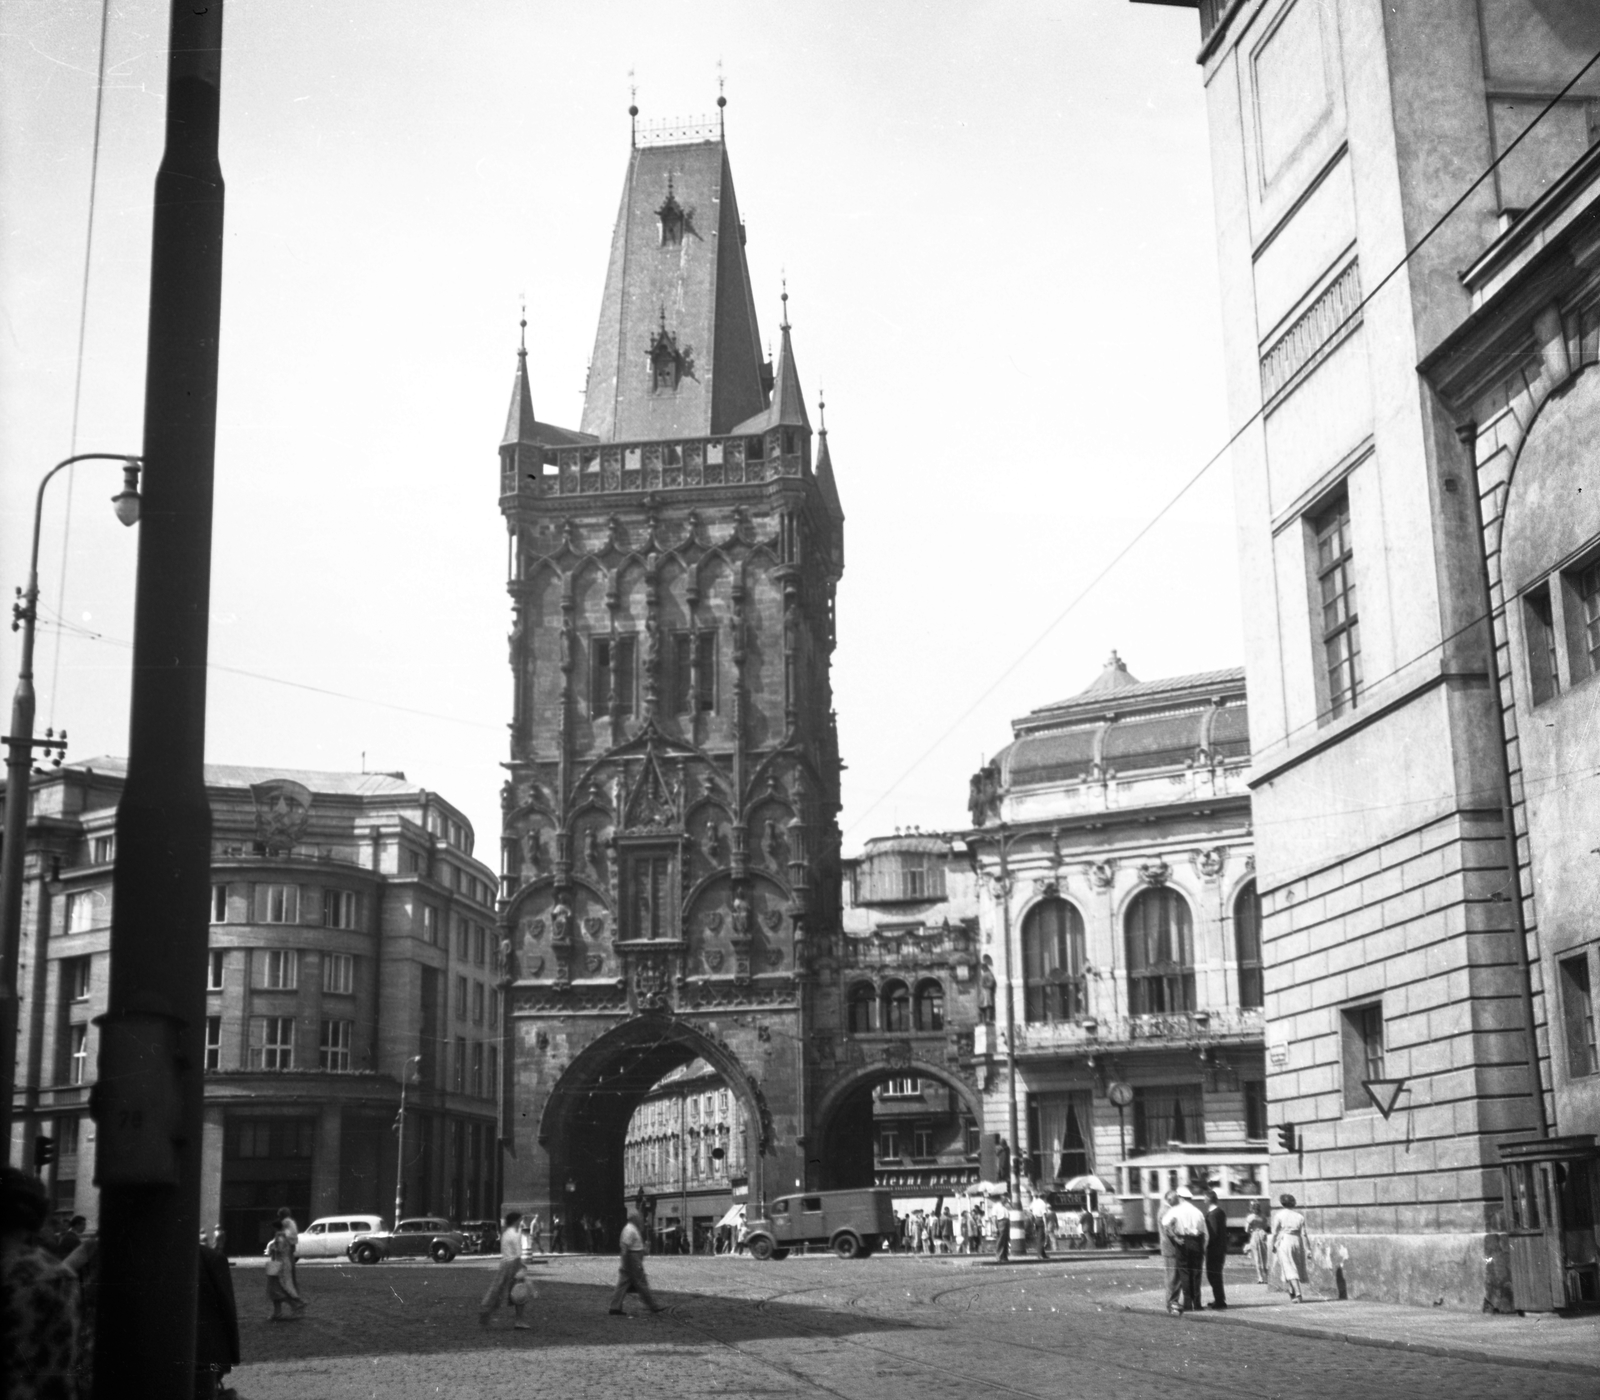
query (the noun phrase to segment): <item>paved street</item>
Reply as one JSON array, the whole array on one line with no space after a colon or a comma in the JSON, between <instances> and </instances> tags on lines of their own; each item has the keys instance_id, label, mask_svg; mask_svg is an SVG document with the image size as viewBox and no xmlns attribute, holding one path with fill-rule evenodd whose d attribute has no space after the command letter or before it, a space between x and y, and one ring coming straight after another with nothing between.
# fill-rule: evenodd
<instances>
[{"instance_id":1,"label":"paved street","mask_svg":"<svg viewBox=\"0 0 1600 1400\"><path fill-rule=\"evenodd\" d=\"M512 1331L508 1312L486 1333L476 1325L476 1302L493 1275L489 1262L305 1267L309 1315L299 1323L269 1324L261 1274L248 1264L236 1269L246 1363L233 1378L244 1400L510 1396L833 1396L856 1400L973 1400L977 1397L1315 1396L1469 1400L1475 1397L1592 1398L1596 1378L1436 1355L1418 1355L1204 1319L1177 1320L1124 1307L1160 1283L1157 1261L1125 1258L991 1269L964 1259L879 1258L851 1263L817 1256L762 1265L745 1259L652 1259L648 1271L669 1313L613 1318L605 1310L615 1267L607 1258L566 1256L540 1268L532 1332Z\"/></svg>"}]
</instances>

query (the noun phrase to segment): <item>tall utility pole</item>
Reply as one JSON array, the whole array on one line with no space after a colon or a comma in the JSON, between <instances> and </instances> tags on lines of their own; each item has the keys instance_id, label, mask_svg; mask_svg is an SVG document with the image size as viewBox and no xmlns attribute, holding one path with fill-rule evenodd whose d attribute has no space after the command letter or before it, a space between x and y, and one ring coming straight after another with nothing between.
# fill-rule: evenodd
<instances>
[{"instance_id":1,"label":"tall utility pole","mask_svg":"<svg viewBox=\"0 0 1600 1400\"><path fill-rule=\"evenodd\" d=\"M223 2L177 3L171 10L165 148L155 187L145 403L144 496L136 591L128 772L117 815L109 1007L101 1019L98 1075L93 1102L100 1209L100 1289L94 1367L96 1399L189 1400L193 1396L202 1133L205 996L211 825L203 772L218 346L225 192L217 156Z\"/></svg>"}]
</instances>

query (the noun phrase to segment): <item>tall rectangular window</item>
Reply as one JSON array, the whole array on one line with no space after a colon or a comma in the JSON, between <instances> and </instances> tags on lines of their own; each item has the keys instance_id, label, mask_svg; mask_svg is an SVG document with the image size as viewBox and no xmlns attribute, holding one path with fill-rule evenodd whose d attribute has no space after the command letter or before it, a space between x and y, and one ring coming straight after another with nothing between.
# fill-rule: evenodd
<instances>
[{"instance_id":1,"label":"tall rectangular window","mask_svg":"<svg viewBox=\"0 0 1600 1400\"><path fill-rule=\"evenodd\" d=\"M1242 1082L1245 1116L1245 1134L1247 1139L1253 1141L1265 1140L1268 1134L1266 1083L1262 1080L1251 1080Z\"/></svg>"},{"instance_id":2,"label":"tall rectangular window","mask_svg":"<svg viewBox=\"0 0 1600 1400\"><path fill-rule=\"evenodd\" d=\"M206 1021L204 1058L204 1068L208 1070L220 1070L220 1057L222 1018L218 1016L207 1016Z\"/></svg>"},{"instance_id":3,"label":"tall rectangular window","mask_svg":"<svg viewBox=\"0 0 1600 1400\"><path fill-rule=\"evenodd\" d=\"M878 1145L878 1155L880 1161L898 1161L901 1155L898 1130L891 1128L880 1129Z\"/></svg>"},{"instance_id":4,"label":"tall rectangular window","mask_svg":"<svg viewBox=\"0 0 1600 1400\"><path fill-rule=\"evenodd\" d=\"M711 630L703 630L695 633L696 708L703 713L713 713L716 708L716 673L717 633Z\"/></svg>"},{"instance_id":5,"label":"tall rectangular window","mask_svg":"<svg viewBox=\"0 0 1600 1400\"><path fill-rule=\"evenodd\" d=\"M1202 1090L1196 1085L1134 1086L1133 1134L1135 1150L1144 1152L1163 1150L1170 1141L1198 1146L1205 1143Z\"/></svg>"},{"instance_id":6,"label":"tall rectangular window","mask_svg":"<svg viewBox=\"0 0 1600 1400\"><path fill-rule=\"evenodd\" d=\"M81 1085L87 1082L87 1058L88 1025L83 1023L72 1024L69 1030L68 1051L68 1084Z\"/></svg>"},{"instance_id":7,"label":"tall rectangular window","mask_svg":"<svg viewBox=\"0 0 1600 1400\"><path fill-rule=\"evenodd\" d=\"M262 988L270 990L295 990L298 986L299 951L292 949L257 950L256 960Z\"/></svg>"},{"instance_id":8,"label":"tall rectangular window","mask_svg":"<svg viewBox=\"0 0 1600 1400\"><path fill-rule=\"evenodd\" d=\"M207 991L220 991L224 988L225 965L225 951L213 949L208 953L208 974Z\"/></svg>"},{"instance_id":9,"label":"tall rectangular window","mask_svg":"<svg viewBox=\"0 0 1600 1400\"><path fill-rule=\"evenodd\" d=\"M279 924L291 924L299 922L299 887L295 885L273 884L262 887L261 897L262 918L263 922Z\"/></svg>"},{"instance_id":10,"label":"tall rectangular window","mask_svg":"<svg viewBox=\"0 0 1600 1400\"><path fill-rule=\"evenodd\" d=\"M357 892L328 889L323 892L324 923L327 927L339 929L355 929L359 927L359 897Z\"/></svg>"},{"instance_id":11,"label":"tall rectangular window","mask_svg":"<svg viewBox=\"0 0 1600 1400\"><path fill-rule=\"evenodd\" d=\"M456 1014L458 1019L465 1020L468 1014L468 982L466 978L458 976L456 980Z\"/></svg>"},{"instance_id":12,"label":"tall rectangular window","mask_svg":"<svg viewBox=\"0 0 1600 1400\"><path fill-rule=\"evenodd\" d=\"M472 1022L477 1025L483 1025L485 1017L485 988L483 983L474 981L472 995Z\"/></svg>"},{"instance_id":13,"label":"tall rectangular window","mask_svg":"<svg viewBox=\"0 0 1600 1400\"><path fill-rule=\"evenodd\" d=\"M351 1048L353 1024L349 1019L322 1020L319 1053L319 1066L323 1071L345 1073L351 1070Z\"/></svg>"},{"instance_id":14,"label":"tall rectangular window","mask_svg":"<svg viewBox=\"0 0 1600 1400\"><path fill-rule=\"evenodd\" d=\"M1578 572L1572 580L1579 623L1583 629L1579 645L1574 651L1581 651L1588 674L1600 673L1600 560L1596 560ZM1578 658L1575 654L1573 671L1576 675Z\"/></svg>"},{"instance_id":15,"label":"tall rectangular window","mask_svg":"<svg viewBox=\"0 0 1600 1400\"><path fill-rule=\"evenodd\" d=\"M1567 1049L1569 1076L1575 1078L1593 1075L1600 1071L1600 1056L1597 1052L1596 1027L1587 954L1560 960L1561 1005Z\"/></svg>"},{"instance_id":16,"label":"tall rectangular window","mask_svg":"<svg viewBox=\"0 0 1600 1400\"><path fill-rule=\"evenodd\" d=\"M473 961L476 966L481 968L486 965L488 940L486 931L482 925L474 923L472 927L473 943Z\"/></svg>"},{"instance_id":17,"label":"tall rectangular window","mask_svg":"<svg viewBox=\"0 0 1600 1400\"><path fill-rule=\"evenodd\" d=\"M442 1087L442 1040L440 1034L440 975L437 969L423 966L420 970L419 1025L418 1049L420 1058L418 1069L419 1082L430 1087Z\"/></svg>"},{"instance_id":18,"label":"tall rectangular window","mask_svg":"<svg viewBox=\"0 0 1600 1400\"><path fill-rule=\"evenodd\" d=\"M498 989L491 988L488 994L488 1023L491 1030L498 1029L500 1022L500 993Z\"/></svg>"},{"instance_id":19,"label":"tall rectangular window","mask_svg":"<svg viewBox=\"0 0 1600 1400\"><path fill-rule=\"evenodd\" d=\"M63 993L68 1001L83 1001L89 999L91 986L91 959L88 956L63 960L61 970Z\"/></svg>"},{"instance_id":20,"label":"tall rectangular window","mask_svg":"<svg viewBox=\"0 0 1600 1400\"><path fill-rule=\"evenodd\" d=\"M114 862L116 839L114 834L95 836L92 843L92 864L110 864Z\"/></svg>"},{"instance_id":21,"label":"tall rectangular window","mask_svg":"<svg viewBox=\"0 0 1600 1400\"><path fill-rule=\"evenodd\" d=\"M671 858L664 855L635 857L630 866L632 928L628 936L637 939L667 939L673 937L673 906L671 898Z\"/></svg>"},{"instance_id":22,"label":"tall rectangular window","mask_svg":"<svg viewBox=\"0 0 1600 1400\"><path fill-rule=\"evenodd\" d=\"M353 956L348 954L324 954L322 959L323 981L323 991L327 993L348 995L353 993Z\"/></svg>"},{"instance_id":23,"label":"tall rectangular window","mask_svg":"<svg viewBox=\"0 0 1600 1400\"><path fill-rule=\"evenodd\" d=\"M77 891L68 894L66 900L66 933L71 934L89 931L94 927L95 899L95 891Z\"/></svg>"},{"instance_id":24,"label":"tall rectangular window","mask_svg":"<svg viewBox=\"0 0 1600 1400\"><path fill-rule=\"evenodd\" d=\"M210 922L215 923L223 923L228 921L228 887L224 884L212 884L211 889L211 905Z\"/></svg>"},{"instance_id":25,"label":"tall rectangular window","mask_svg":"<svg viewBox=\"0 0 1600 1400\"><path fill-rule=\"evenodd\" d=\"M486 1073L485 1096L494 1099L498 1099L500 1081L498 1047L490 1043L486 1048Z\"/></svg>"},{"instance_id":26,"label":"tall rectangular window","mask_svg":"<svg viewBox=\"0 0 1600 1400\"><path fill-rule=\"evenodd\" d=\"M913 1158L930 1158L934 1156L933 1139L933 1133L930 1126L918 1124L913 1131Z\"/></svg>"},{"instance_id":27,"label":"tall rectangular window","mask_svg":"<svg viewBox=\"0 0 1600 1400\"><path fill-rule=\"evenodd\" d=\"M633 634L621 634L614 636L592 638L590 660L590 713L596 717L616 711L619 715L631 715L634 711L637 639Z\"/></svg>"},{"instance_id":28,"label":"tall rectangular window","mask_svg":"<svg viewBox=\"0 0 1600 1400\"><path fill-rule=\"evenodd\" d=\"M1382 1006L1380 1002L1344 1009L1341 1020L1344 1107L1348 1110L1369 1107L1372 1103L1362 1081L1384 1078L1384 1047Z\"/></svg>"},{"instance_id":29,"label":"tall rectangular window","mask_svg":"<svg viewBox=\"0 0 1600 1400\"><path fill-rule=\"evenodd\" d=\"M1560 690L1557 643L1549 584L1545 582L1523 594L1523 617L1532 701L1536 706L1553 698Z\"/></svg>"},{"instance_id":30,"label":"tall rectangular window","mask_svg":"<svg viewBox=\"0 0 1600 1400\"><path fill-rule=\"evenodd\" d=\"M1263 976L1261 942L1261 907L1256 885L1253 881L1245 886L1234 902L1234 936L1239 988L1239 1004L1241 1008L1260 1008L1263 1004Z\"/></svg>"},{"instance_id":31,"label":"tall rectangular window","mask_svg":"<svg viewBox=\"0 0 1600 1400\"><path fill-rule=\"evenodd\" d=\"M1320 629L1329 714L1334 718L1355 707L1361 690L1361 672L1359 626L1352 558L1350 509L1347 495L1343 492L1311 522L1315 540L1315 567L1321 612Z\"/></svg>"},{"instance_id":32,"label":"tall rectangular window","mask_svg":"<svg viewBox=\"0 0 1600 1400\"><path fill-rule=\"evenodd\" d=\"M471 1092L474 1097L483 1097L484 1046L482 1042L474 1041L471 1050Z\"/></svg>"},{"instance_id":33,"label":"tall rectangular window","mask_svg":"<svg viewBox=\"0 0 1600 1400\"><path fill-rule=\"evenodd\" d=\"M454 1086L457 1093L465 1093L467 1084L467 1040L463 1037L457 1037L456 1042L456 1047L454 1071Z\"/></svg>"},{"instance_id":34,"label":"tall rectangular window","mask_svg":"<svg viewBox=\"0 0 1600 1400\"><path fill-rule=\"evenodd\" d=\"M293 1068L294 1052L294 1019L290 1017L251 1017L249 1025L250 1040L249 1059L251 1069L288 1071Z\"/></svg>"},{"instance_id":35,"label":"tall rectangular window","mask_svg":"<svg viewBox=\"0 0 1600 1400\"><path fill-rule=\"evenodd\" d=\"M669 712L676 715L690 713L693 707L694 696L693 681L693 657L694 633L680 631L672 634L670 641L669 688Z\"/></svg>"},{"instance_id":36,"label":"tall rectangular window","mask_svg":"<svg viewBox=\"0 0 1600 1400\"><path fill-rule=\"evenodd\" d=\"M436 907L424 904L422 908L423 939L430 945L437 946L439 941L439 912Z\"/></svg>"}]
</instances>

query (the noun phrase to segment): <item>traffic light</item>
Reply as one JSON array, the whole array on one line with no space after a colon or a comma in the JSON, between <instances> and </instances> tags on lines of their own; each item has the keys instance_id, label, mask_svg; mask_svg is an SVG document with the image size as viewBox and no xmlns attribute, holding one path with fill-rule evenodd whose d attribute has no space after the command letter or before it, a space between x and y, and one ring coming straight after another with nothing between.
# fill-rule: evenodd
<instances>
[{"instance_id":1,"label":"traffic light","mask_svg":"<svg viewBox=\"0 0 1600 1400\"><path fill-rule=\"evenodd\" d=\"M33 1153L33 1160L36 1170L41 1170L52 1163L55 1158L55 1143L51 1137L40 1135L35 1137Z\"/></svg>"},{"instance_id":2,"label":"traffic light","mask_svg":"<svg viewBox=\"0 0 1600 1400\"><path fill-rule=\"evenodd\" d=\"M1298 1149L1295 1126L1291 1123L1283 1123L1276 1126L1281 1150L1286 1153L1291 1154L1297 1153Z\"/></svg>"}]
</instances>

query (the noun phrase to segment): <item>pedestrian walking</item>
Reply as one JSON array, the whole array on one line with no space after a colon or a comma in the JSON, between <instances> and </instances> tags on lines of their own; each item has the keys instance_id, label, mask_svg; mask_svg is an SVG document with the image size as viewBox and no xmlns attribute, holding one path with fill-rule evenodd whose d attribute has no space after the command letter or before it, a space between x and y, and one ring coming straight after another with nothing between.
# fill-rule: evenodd
<instances>
[{"instance_id":1,"label":"pedestrian walking","mask_svg":"<svg viewBox=\"0 0 1600 1400\"><path fill-rule=\"evenodd\" d=\"M1204 1214L1208 1235L1205 1254L1206 1277L1212 1293L1212 1301L1208 1306L1216 1310L1224 1310L1227 1306L1223 1276L1228 1234L1228 1220L1226 1211L1220 1204L1218 1193L1213 1187L1206 1192L1207 1206Z\"/></svg>"},{"instance_id":2,"label":"pedestrian walking","mask_svg":"<svg viewBox=\"0 0 1600 1400\"><path fill-rule=\"evenodd\" d=\"M285 1206L279 1209L277 1213L278 1220L287 1240L289 1284L297 1297L303 1297L298 1278L297 1261L297 1253L299 1230L289 1207Z\"/></svg>"},{"instance_id":3,"label":"pedestrian walking","mask_svg":"<svg viewBox=\"0 0 1600 1400\"><path fill-rule=\"evenodd\" d=\"M487 1327L492 1316L508 1299L522 1266L522 1233L520 1229L521 1213L513 1211L505 1214L500 1241L500 1259L495 1278L481 1300L479 1315L480 1326Z\"/></svg>"},{"instance_id":4,"label":"pedestrian walking","mask_svg":"<svg viewBox=\"0 0 1600 1400\"><path fill-rule=\"evenodd\" d=\"M225 1394L224 1377L241 1361L237 1309L230 1268L226 1257L214 1248L203 1243L199 1247L196 1305L195 1397L214 1397Z\"/></svg>"},{"instance_id":5,"label":"pedestrian walking","mask_svg":"<svg viewBox=\"0 0 1600 1400\"><path fill-rule=\"evenodd\" d=\"M1258 1282L1264 1285L1268 1282L1268 1220L1266 1214L1266 1201L1252 1202L1252 1208L1245 1221L1246 1239L1246 1253L1255 1269Z\"/></svg>"},{"instance_id":6,"label":"pedestrian walking","mask_svg":"<svg viewBox=\"0 0 1600 1400\"><path fill-rule=\"evenodd\" d=\"M1199 1295L1201 1275L1204 1265L1208 1233L1205 1217L1192 1201L1176 1192L1178 1199L1166 1213L1162 1227L1175 1247L1183 1310L1191 1311L1200 1309ZM1173 1310L1169 1291L1169 1311Z\"/></svg>"},{"instance_id":7,"label":"pedestrian walking","mask_svg":"<svg viewBox=\"0 0 1600 1400\"><path fill-rule=\"evenodd\" d=\"M269 1321L284 1320L283 1308L287 1305L290 1309L289 1318L297 1318L303 1314L306 1304L295 1286L292 1271L292 1246L287 1235L284 1219L280 1218L276 1224L274 1234L265 1251L267 1258L265 1277L267 1296L273 1308Z\"/></svg>"},{"instance_id":8,"label":"pedestrian walking","mask_svg":"<svg viewBox=\"0 0 1600 1400\"><path fill-rule=\"evenodd\" d=\"M665 1310L654 1298L650 1290L644 1267L645 1244L641 1232L642 1218L637 1210L630 1209L620 1237L618 1281L610 1302L610 1315L625 1315L623 1304L628 1293L635 1292L651 1313L658 1313Z\"/></svg>"},{"instance_id":9,"label":"pedestrian walking","mask_svg":"<svg viewBox=\"0 0 1600 1400\"><path fill-rule=\"evenodd\" d=\"M1176 1190L1169 1190L1165 1195L1157 1220L1157 1238L1165 1276L1166 1306L1169 1314L1176 1314L1182 1311L1182 1281L1179 1266L1178 1248L1175 1241L1166 1228L1170 1213L1180 1200Z\"/></svg>"},{"instance_id":10,"label":"pedestrian walking","mask_svg":"<svg viewBox=\"0 0 1600 1400\"><path fill-rule=\"evenodd\" d=\"M1041 1194L1035 1194L1030 1205L1030 1211L1033 1218L1036 1250L1040 1261L1047 1261L1049 1257L1049 1243L1047 1235L1047 1219L1051 1214L1047 1201Z\"/></svg>"},{"instance_id":11,"label":"pedestrian walking","mask_svg":"<svg viewBox=\"0 0 1600 1400\"><path fill-rule=\"evenodd\" d=\"M537 1290L532 1282L526 1265L519 1265L508 1294L514 1314L513 1326L514 1330L531 1330L531 1324L525 1319L525 1310L529 1303L538 1296Z\"/></svg>"},{"instance_id":12,"label":"pedestrian walking","mask_svg":"<svg viewBox=\"0 0 1600 1400\"><path fill-rule=\"evenodd\" d=\"M1010 1256L1009 1197L1002 1197L1001 1210L995 1219L997 1240L994 1258L996 1262L1009 1262Z\"/></svg>"},{"instance_id":13,"label":"pedestrian walking","mask_svg":"<svg viewBox=\"0 0 1600 1400\"><path fill-rule=\"evenodd\" d=\"M1296 1197L1285 1192L1280 1198L1280 1209L1274 1214L1270 1248L1273 1259L1293 1303L1304 1302L1301 1288L1306 1272L1306 1217L1296 1207Z\"/></svg>"},{"instance_id":14,"label":"pedestrian walking","mask_svg":"<svg viewBox=\"0 0 1600 1400\"><path fill-rule=\"evenodd\" d=\"M0 1354L6 1358L0 1389L8 1397L70 1396L76 1393L74 1375L77 1362L78 1282L72 1270L41 1241L40 1234L50 1211L44 1184L16 1167L0 1165Z\"/></svg>"}]
</instances>

